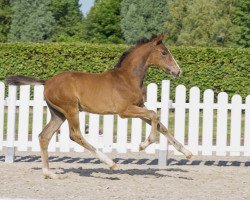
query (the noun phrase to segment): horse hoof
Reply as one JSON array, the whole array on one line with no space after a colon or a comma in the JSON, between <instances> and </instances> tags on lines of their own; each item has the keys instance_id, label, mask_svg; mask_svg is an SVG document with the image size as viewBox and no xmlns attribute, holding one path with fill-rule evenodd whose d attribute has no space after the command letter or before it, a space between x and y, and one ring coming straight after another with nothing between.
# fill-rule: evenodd
<instances>
[{"instance_id":1,"label":"horse hoof","mask_svg":"<svg viewBox=\"0 0 250 200\"><path fill-rule=\"evenodd\" d=\"M191 152L190 154L185 157L190 160L192 157L193 156Z\"/></svg>"},{"instance_id":2,"label":"horse hoof","mask_svg":"<svg viewBox=\"0 0 250 200\"><path fill-rule=\"evenodd\" d=\"M67 176L62 176L58 174L50 173L49 174L45 174L45 179L65 179L66 177Z\"/></svg>"},{"instance_id":3,"label":"horse hoof","mask_svg":"<svg viewBox=\"0 0 250 200\"><path fill-rule=\"evenodd\" d=\"M139 150L139 151L143 151L145 149L140 143Z\"/></svg>"},{"instance_id":4,"label":"horse hoof","mask_svg":"<svg viewBox=\"0 0 250 200\"><path fill-rule=\"evenodd\" d=\"M118 168L119 167L115 164L114 164L109 168L112 170L117 170Z\"/></svg>"}]
</instances>

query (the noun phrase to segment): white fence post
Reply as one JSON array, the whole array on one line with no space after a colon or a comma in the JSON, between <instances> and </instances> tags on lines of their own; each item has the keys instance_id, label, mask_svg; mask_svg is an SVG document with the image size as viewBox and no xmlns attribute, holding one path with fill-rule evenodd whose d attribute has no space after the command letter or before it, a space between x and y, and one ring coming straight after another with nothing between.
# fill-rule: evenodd
<instances>
[{"instance_id":1,"label":"white fence post","mask_svg":"<svg viewBox=\"0 0 250 200\"><path fill-rule=\"evenodd\" d=\"M240 148L241 136L241 111L242 100L241 96L237 95L235 95L232 97L232 101L231 120L231 130L230 145L232 148L230 151L230 155L233 156L238 156L240 155L239 146Z\"/></svg>"},{"instance_id":2,"label":"white fence post","mask_svg":"<svg viewBox=\"0 0 250 200\"><path fill-rule=\"evenodd\" d=\"M142 132L142 120L138 118L132 118L131 131L131 151L134 152L139 152L139 146L141 142Z\"/></svg>"},{"instance_id":3,"label":"white fence post","mask_svg":"<svg viewBox=\"0 0 250 200\"><path fill-rule=\"evenodd\" d=\"M197 155L198 153L199 134L199 121L200 95L200 91L198 87L193 87L190 89L189 108L189 117L188 136L188 142L189 150L194 154L192 155Z\"/></svg>"},{"instance_id":4,"label":"white fence post","mask_svg":"<svg viewBox=\"0 0 250 200\"><path fill-rule=\"evenodd\" d=\"M20 98L19 113L18 132L18 150L21 151L27 151L28 145L28 141L29 115L29 109L30 91L30 86L28 85L22 85L24 86L20 86Z\"/></svg>"},{"instance_id":5,"label":"white fence post","mask_svg":"<svg viewBox=\"0 0 250 200\"><path fill-rule=\"evenodd\" d=\"M15 135L15 131L16 125L15 127L16 115L16 94L17 88L18 87L10 85L12 86L9 86L8 105L8 110L7 129L7 146L6 144L7 150L6 156L5 158L5 162L9 163L13 163L14 161L14 145Z\"/></svg>"},{"instance_id":6,"label":"white fence post","mask_svg":"<svg viewBox=\"0 0 250 200\"><path fill-rule=\"evenodd\" d=\"M213 115L214 97L214 92L211 90L209 89L204 92L203 101L204 108L203 109L203 117L202 136L202 154L205 155L212 155L213 136Z\"/></svg>"},{"instance_id":7,"label":"white fence post","mask_svg":"<svg viewBox=\"0 0 250 200\"><path fill-rule=\"evenodd\" d=\"M0 150L2 150L3 144L3 136L4 134L3 135L4 127L4 108L5 92L5 86L3 82L0 82Z\"/></svg>"},{"instance_id":8,"label":"white fence post","mask_svg":"<svg viewBox=\"0 0 250 200\"><path fill-rule=\"evenodd\" d=\"M157 85L154 83L152 83L148 85L147 90L147 102L146 106L149 110L153 110L153 111L157 112ZM145 152L150 153L155 153L155 143L152 144L145 149ZM148 124L146 124L146 140L149 135L151 130L151 126Z\"/></svg>"},{"instance_id":9,"label":"white fence post","mask_svg":"<svg viewBox=\"0 0 250 200\"><path fill-rule=\"evenodd\" d=\"M185 104L186 102L186 90L185 86L181 85L180 85L176 87L175 102L175 118L174 127L175 137L180 143L184 145L185 133L185 118L186 112L185 114L186 108ZM183 155L181 153L175 150L174 149L175 154L179 155Z\"/></svg>"},{"instance_id":10,"label":"white fence post","mask_svg":"<svg viewBox=\"0 0 250 200\"><path fill-rule=\"evenodd\" d=\"M117 148L116 148L119 153L126 153L127 151L127 129L128 119L123 119L118 116L117 117Z\"/></svg>"},{"instance_id":11,"label":"white fence post","mask_svg":"<svg viewBox=\"0 0 250 200\"><path fill-rule=\"evenodd\" d=\"M246 104L245 113L245 123L244 140L244 156L250 156L250 95L246 97L245 106Z\"/></svg>"},{"instance_id":12,"label":"white fence post","mask_svg":"<svg viewBox=\"0 0 250 200\"><path fill-rule=\"evenodd\" d=\"M114 116L112 115L105 115L103 118L103 140L104 144L103 148L103 152L111 152L113 148L113 136L114 130L113 132L114 122Z\"/></svg>"},{"instance_id":13,"label":"white fence post","mask_svg":"<svg viewBox=\"0 0 250 200\"><path fill-rule=\"evenodd\" d=\"M99 131L99 115L95 114L89 114L89 131L88 135L89 143L95 147L97 148L98 143Z\"/></svg>"},{"instance_id":14,"label":"white fence post","mask_svg":"<svg viewBox=\"0 0 250 200\"><path fill-rule=\"evenodd\" d=\"M69 130L68 121L66 120L62 125L60 130L59 141L59 147L61 152L69 152L70 150L70 141L71 143L69 136Z\"/></svg>"},{"instance_id":15,"label":"white fence post","mask_svg":"<svg viewBox=\"0 0 250 200\"><path fill-rule=\"evenodd\" d=\"M41 85L37 85L35 86L34 87L34 98L33 115L32 134L32 151L39 151L40 149L39 141L38 136L41 132L43 127L43 93L44 87Z\"/></svg>"},{"instance_id":16,"label":"white fence post","mask_svg":"<svg viewBox=\"0 0 250 200\"><path fill-rule=\"evenodd\" d=\"M160 119L162 124L167 128L168 128L169 120L169 113L170 87L170 82L169 80L165 80L163 81L162 81L161 100L161 114ZM163 134L159 133L160 134L159 149L159 157L158 164L162 166L164 166L167 164L168 156L168 142L166 138Z\"/></svg>"},{"instance_id":17,"label":"white fence post","mask_svg":"<svg viewBox=\"0 0 250 200\"><path fill-rule=\"evenodd\" d=\"M227 129L228 111L228 96L225 92L221 92L218 96L218 104L217 117L217 121L216 140L216 155L220 156L224 156L226 155L227 137Z\"/></svg>"}]
</instances>

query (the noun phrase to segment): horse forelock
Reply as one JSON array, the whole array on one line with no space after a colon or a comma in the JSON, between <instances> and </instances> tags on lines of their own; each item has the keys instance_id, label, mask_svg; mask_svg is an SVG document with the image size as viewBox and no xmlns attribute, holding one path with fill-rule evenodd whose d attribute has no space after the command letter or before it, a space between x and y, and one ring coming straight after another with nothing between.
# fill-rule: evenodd
<instances>
[{"instance_id":1,"label":"horse forelock","mask_svg":"<svg viewBox=\"0 0 250 200\"><path fill-rule=\"evenodd\" d=\"M136 46L147 43L151 41L157 37L156 33L155 35L154 33L149 39L144 37L145 38L142 38L138 40L137 39Z\"/></svg>"}]
</instances>

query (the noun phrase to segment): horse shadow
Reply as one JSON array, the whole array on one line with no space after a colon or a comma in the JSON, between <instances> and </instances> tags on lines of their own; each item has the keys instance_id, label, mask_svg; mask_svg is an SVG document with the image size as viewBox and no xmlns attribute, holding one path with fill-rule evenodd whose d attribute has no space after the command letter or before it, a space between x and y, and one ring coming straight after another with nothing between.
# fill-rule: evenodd
<instances>
[{"instance_id":1,"label":"horse shadow","mask_svg":"<svg viewBox=\"0 0 250 200\"><path fill-rule=\"evenodd\" d=\"M121 176L119 175L139 176L146 178L152 177L155 178L160 178L164 177L171 178L175 178L189 180L193 180L192 178L184 176L176 175L178 176L167 174L167 172L175 172L186 173L189 171L177 168L163 169L154 169L150 168L146 169L126 169L112 170L104 168L98 168L84 169L81 167L78 168L70 168L66 169L64 168L60 168L61 172L60 174L64 174L73 173L80 175L78 176L97 178L101 179L114 180L121 180L120 178Z\"/></svg>"},{"instance_id":2,"label":"horse shadow","mask_svg":"<svg viewBox=\"0 0 250 200\"><path fill-rule=\"evenodd\" d=\"M51 168L53 170L60 170L59 174L63 176L61 177L67 177L67 174L71 173L78 174L79 176L95 178L110 180L120 180L121 175L137 176L141 176L145 178L153 177L154 178L160 178L164 177L181 179L188 180L193 180L192 178L184 176L179 175L183 173L188 173L189 171L178 168L158 169L149 168L147 169L124 169L112 170L105 168L84 168L80 167L76 168L73 167L69 168L64 168L60 167L59 169ZM39 170L40 172L41 168L39 167L34 167L31 169L35 170ZM177 172L177 175L171 175L167 172Z\"/></svg>"}]
</instances>

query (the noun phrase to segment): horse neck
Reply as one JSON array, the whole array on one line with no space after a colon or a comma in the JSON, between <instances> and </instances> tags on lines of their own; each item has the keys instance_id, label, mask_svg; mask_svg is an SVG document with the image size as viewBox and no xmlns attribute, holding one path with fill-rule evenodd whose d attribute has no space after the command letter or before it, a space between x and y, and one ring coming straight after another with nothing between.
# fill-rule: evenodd
<instances>
[{"instance_id":1,"label":"horse neck","mask_svg":"<svg viewBox=\"0 0 250 200\"><path fill-rule=\"evenodd\" d=\"M151 51L143 49L141 51L140 49L136 49L126 58L124 60L121 65L120 70L123 74L127 77L128 81L131 81L137 85L137 86L142 87L143 85L143 81L147 71L148 67L147 60L150 52Z\"/></svg>"}]
</instances>

